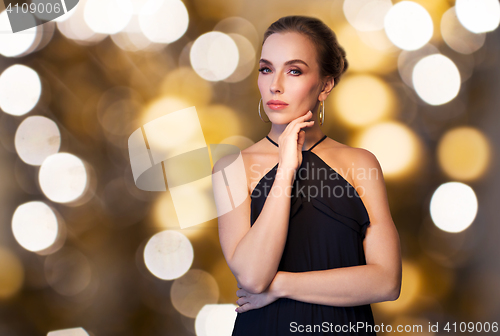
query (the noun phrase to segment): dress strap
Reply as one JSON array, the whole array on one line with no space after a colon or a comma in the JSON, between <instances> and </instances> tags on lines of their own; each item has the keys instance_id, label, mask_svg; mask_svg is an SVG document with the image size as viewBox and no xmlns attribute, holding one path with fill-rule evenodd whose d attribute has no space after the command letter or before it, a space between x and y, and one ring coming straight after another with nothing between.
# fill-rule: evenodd
<instances>
[{"instance_id":1,"label":"dress strap","mask_svg":"<svg viewBox=\"0 0 500 336\"><path fill-rule=\"evenodd\" d=\"M312 147L307 150L308 151L310 151L320 143L326 138L327 138L327 135L324 135L320 140L315 143Z\"/></svg>"},{"instance_id":2,"label":"dress strap","mask_svg":"<svg viewBox=\"0 0 500 336\"><path fill-rule=\"evenodd\" d=\"M310 148L306 151L310 151L321 142L326 138L327 138L327 135L323 135L325 136L318 141ZM277 147L279 147L279 145L269 137L266 134L266 138Z\"/></svg>"},{"instance_id":3,"label":"dress strap","mask_svg":"<svg viewBox=\"0 0 500 336\"><path fill-rule=\"evenodd\" d=\"M266 135L266 138L277 147L279 147L279 145L269 137Z\"/></svg>"}]
</instances>

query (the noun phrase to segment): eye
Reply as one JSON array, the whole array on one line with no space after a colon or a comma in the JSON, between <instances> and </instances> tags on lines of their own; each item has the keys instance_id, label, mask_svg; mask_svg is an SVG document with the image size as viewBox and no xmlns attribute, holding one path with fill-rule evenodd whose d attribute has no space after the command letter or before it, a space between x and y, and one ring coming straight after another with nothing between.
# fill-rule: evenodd
<instances>
[{"instance_id":1,"label":"eye","mask_svg":"<svg viewBox=\"0 0 500 336\"><path fill-rule=\"evenodd\" d=\"M258 71L262 73L268 73L263 70L271 70L267 67L262 67L264 68L260 68ZM297 72L295 76L297 76L303 73L298 69L292 69L289 71L295 71Z\"/></svg>"}]
</instances>

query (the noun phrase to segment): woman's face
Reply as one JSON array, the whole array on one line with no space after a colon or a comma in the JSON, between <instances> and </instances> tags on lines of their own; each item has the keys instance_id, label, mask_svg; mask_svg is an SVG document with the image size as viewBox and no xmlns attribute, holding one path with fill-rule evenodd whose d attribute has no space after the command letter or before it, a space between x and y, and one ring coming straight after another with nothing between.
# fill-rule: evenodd
<instances>
[{"instance_id":1,"label":"woman's face","mask_svg":"<svg viewBox=\"0 0 500 336\"><path fill-rule=\"evenodd\" d=\"M259 62L258 86L261 94L265 112L273 124L287 124L294 119L305 114L309 110L314 111L315 106L319 103L318 98L322 88L322 84L320 80L320 70L316 58L315 47L309 39L300 33L274 33L267 38L262 48L261 60ZM279 100L289 105L276 106L267 105L272 100Z\"/></svg>"}]
</instances>

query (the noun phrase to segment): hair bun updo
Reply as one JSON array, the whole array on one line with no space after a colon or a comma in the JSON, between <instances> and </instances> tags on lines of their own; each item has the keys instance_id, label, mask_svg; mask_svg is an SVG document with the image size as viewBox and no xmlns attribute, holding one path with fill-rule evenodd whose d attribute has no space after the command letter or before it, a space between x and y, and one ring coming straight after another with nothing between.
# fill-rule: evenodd
<instances>
[{"instance_id":1,"label":"hair bun updo","mask_svg":"<svg viewBox=\"0 0 500 336\"><path fill-rule=\"evenodd\" d=\"M339 45L336 35L331 28L319 19L314 17L295 15L291 15L280 18L269 26L264 34L263 44L269 36L275 33L280 33L293 32L302 33L310 39L316 48L321 77L334 77L334 88L338 83L342 75L347 71L349 65L346 57L346 53L343 47Z\"/></svg>"}]
</instances>

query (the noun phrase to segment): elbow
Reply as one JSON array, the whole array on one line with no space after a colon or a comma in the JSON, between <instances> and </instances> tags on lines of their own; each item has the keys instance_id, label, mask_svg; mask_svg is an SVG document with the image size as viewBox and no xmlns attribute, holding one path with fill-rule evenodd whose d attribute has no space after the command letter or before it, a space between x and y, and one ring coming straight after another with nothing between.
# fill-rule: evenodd
<instances>
[{"instance_id":1,"label":"elbow","mask_svg":"<svg viewBox=\"0 0 500 336\"><path fill-rule=\"evenodd\" d=\"M254 294L259 294L263 292L264 292L267 287L267 286L264 285L262 281L257 281L257 279L243 278L244 279L240 279L240 286L248 292Z\"/></svg>"},{"instance_id":2,"label":"elbow","mask_svg":"<svg viewBox=\"0 0 500 336\"><path fill-rule=\"evenodd\" d=\"M401 290L401 279L399 279L393 282L392 281L392 286L390 286L387 292L386 297L387 298L386 301L393 301L397 300L400 296Z\"/></svg>"},{"instance_id":3,"label":"elbow","mask_svg":"<svg viewBox=\"0 0 500 336\"><path fill-rule=\"evenodd\" d=\"M387 301L394 301L398 299L400 295L400 287L399 287L392 289L389 293L388 292Z\"/></svg>"}]
</instances>

